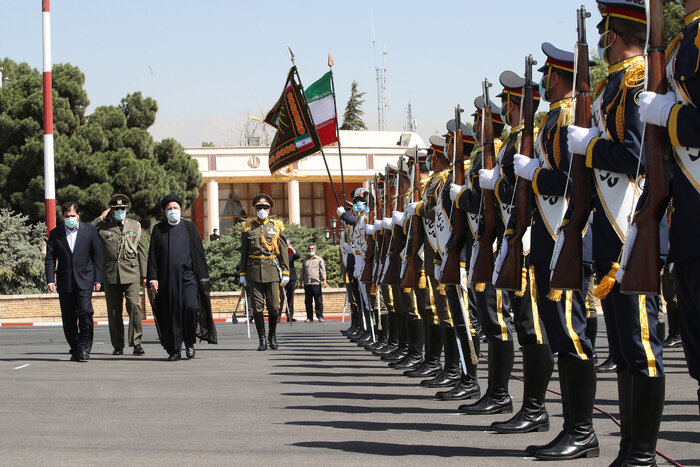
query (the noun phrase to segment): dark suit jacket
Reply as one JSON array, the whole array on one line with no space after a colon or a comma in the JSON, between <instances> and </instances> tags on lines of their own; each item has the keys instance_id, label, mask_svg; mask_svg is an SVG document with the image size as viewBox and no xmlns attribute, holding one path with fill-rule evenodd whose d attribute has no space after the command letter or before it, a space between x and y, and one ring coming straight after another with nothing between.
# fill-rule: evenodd
<instances>
[{"instance_id":1,"label":"dark suit jacket","mask_svg":"<svg viewBox=\"0 0 700 467\"><path fill-rule=\"evenodd\" d=\"M73 253L71 251L66 236L64 224L52 229L49 235L46 252L45 265L47 284L55 281L58 292L72 292L73 279L80 290L92 289L94 284L101 282L101 271L102 263L101 252L97 230L94 226L88 223L80 222Z\"/></svg>"}]
</instances>

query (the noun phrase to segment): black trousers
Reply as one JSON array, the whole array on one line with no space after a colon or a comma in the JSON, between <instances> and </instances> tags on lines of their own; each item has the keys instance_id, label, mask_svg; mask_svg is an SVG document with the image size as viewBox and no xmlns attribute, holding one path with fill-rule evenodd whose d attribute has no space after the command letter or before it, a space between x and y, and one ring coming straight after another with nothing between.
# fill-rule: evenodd
<instances>
[{"instance_id":1,"label":"black trousers","mask_svg":"<svg viewBox=\"0 0 700 467\"><path fill-rule=\"evenodd\" d=\"M305 302L307 319L312 320L314 312L314 303L315 305L316 315L319 319L323 318L323 301L321 288L321 284L304 285L305 293Z\"/></svg>"},{"instance_id":2,"label":"black trousers","mask_svg":"<svg viewBox=\"0 0 700 467\"><path fill-rule=\"evenodd\" d=\"M283 287L285 287L285 291L287 302L288 309L290 318L293 318L294 312L294 295L296 284L296 280L290 280L288 284ZM280 310L284 309L280 305Z\"/></svg>"},{"instance_id":3,"label":"black trousers","mask_svg":"<svg viewBox=\"0 0 700 467\"><path fill-rule=\"evenodd\" d=\"M70 347L70 353L73 355L83 352L89 353L92 347L94 330L92 300L92 289L80 290L74 282L71 292L59 292L59 302L61 310L63 328L65 337Z\"/></svg>"},{"instance_id":4,"label":"black trousers","mask_svg":"<svg viewBox=\"0 0 700 467\"><path fill-rule=\"evenodd\" d=\"M700 260L695 260L675 263L676 289L680 322L681 335L687 363L690 376L700 382L700 283L699 279L700 269Z\"/></svg>"}]
</instances>

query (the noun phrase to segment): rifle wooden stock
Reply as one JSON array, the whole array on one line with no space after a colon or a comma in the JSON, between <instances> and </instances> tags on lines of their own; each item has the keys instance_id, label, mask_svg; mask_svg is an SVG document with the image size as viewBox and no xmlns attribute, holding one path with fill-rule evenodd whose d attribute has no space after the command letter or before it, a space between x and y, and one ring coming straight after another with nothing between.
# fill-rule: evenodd
<instances>
[{"instance_id":1,"label":"rifle wooden stock","mask_svg":"<svg viewBox=\"0 0 700 467\"><path fill-rule=\"evenodd\" d=\"M385 280L387 279L382 277L384 266L389 259L388 254L392 236L392 232L387 232L382 229L382 245L380 255L377 259L378 261L376 275L377 273L376 281L377 283L386 284L391 284ZM385 183L385 209L384 218L391 218L391 211L390 192L388 188L389 179L387 176Z\"/></svg>"},{"instance_id":2,"label":"rifle wooden stock","mask_svg":"<svg viewBox=\"0 0 700 467\"><path fill-rule=\"evenodd\" d=\"M660 291L660 236L659 225L668 203L668 192L665 180L663 155L666 130L662 127L646 124L645 136L648 156L645 188L646 198L642 207L636 211L633 221L637 231L628 257L624 275L620 287L622 293L659 295ZM665 76L665 66L662 0L650 0L651 17L649 65L647 89L658 94L664 94L668 91Z\"/></svg>"},{"instance_id":3,"label":"rifle wooden stock","mask_svg":"<svg viewBox=\"0 0 700 467\"><path fill-rule=\"evenodd\" d=\"M558 290L582 290L583 285L582 268L582 234L588 219L591 210L589 194L591 182L591 169L587 168L585 162L585 155L572 155L571 170L572 190L565 219L559 229L563 237L558 256L551 273L550 288ZM588 47L584 37L580 37L577 45L578 53L574 125L586 128L591 128L591 97L589 80Z\"/></svg>"},{"instance_id":4,"label":"rifle wooden stock","mask_svg":"<svg viewBox=\"0 0 700 467\"><path fill-rule=\"evenodd\" d=\"M414 214L410 221L410 225L409 236L410 242L406 251L406 268L400 282L400 286L404 288L414 288L418 287L419 282L417 261L421 238L422 234L420 217ZM419 163L414 163L413 183L412 194L412 202L418 202L420 199L420 176Z\"/></svg>"},{"instance_id":5,"label":"rifle wooden stock","mask_svg":"<svg viewBox=\"0 0 700 467\"><path fill-rule=\"evenodd\" d=\"M493 243L495 239L498 222L497 215L497 208L495 195L492 190L484 190L482 187L481 191L482 195L484 223L478 238L479 248L472 275L469 282L476 283L491 283L494 265L493 248ZM484 120L482 159L484 168L490 170L494 168L495 162L494 136L490 102L485 102L482 115Z\"/></svg>"},{"instance_id":6,"label":"rifle wooden stock","mask_svg":"<svg viewBox=\"0 0 700 467\"><path fill-rule=\"evenodd\" d=\"M399 284L400 280L401 262L401 255L402 247L405 243L406 237L403 232L403 226L392 225L391 248L388 252L389 256L387 259L389 262L386 273L384 283L391 284ZM401 188L401 180L405 176L403 172L403 165L399 163L399 171L397 175L399 182L397 185L398 189L396 194L397 198L396 211L404 211L404 200Z\"/></svg>"},{"instance_id":7,"label":"rifle wooden stock","mask_svg":"<svg viewBox=\"0 0 700 467\"><path fill-rule=\"evenodd\" d=\"M443 267L440 282L446 284L460 284L461 253L466 241L466 228L467 222L466 213L462 210L457 208L456 203L452 207L452 237L447 248L447 260ZM455 153L455 162L453 170L453 181L457 184L465 184L463 140L463 135L461 128L457 128L455 132L453 141Z\"/></svg>"}]
</instances>

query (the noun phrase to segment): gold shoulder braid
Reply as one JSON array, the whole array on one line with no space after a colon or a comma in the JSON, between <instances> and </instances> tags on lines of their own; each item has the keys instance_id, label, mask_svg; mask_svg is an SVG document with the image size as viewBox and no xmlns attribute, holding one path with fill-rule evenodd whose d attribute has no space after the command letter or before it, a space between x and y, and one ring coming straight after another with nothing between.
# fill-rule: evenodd
<instances>
[{"instance_id":1,"label":"gold shoulder braid","mask_svg":"<svg viewBox=\"0 0 700 467\"><path fill-rule=\"evenodd\" d=\"M574 99L568 99L561 102L560 110L556 126L556 130L554 138L555 143L553 146L555 162L558 169L559 168L561 159L561 151L559 143L560 138L561 128L571 125L573 122L573 109Z\"/></svg>"},{"instance_id":2,"label":"gold shoulder braid","mask_svg":"<svg viewBox=\"0 0 700 467\"><path fill-rule=\"evenodd\" d=\"M243 233L250 231L252 227L252 221L245 221L242 226L242 232L245 232Z\"/></svg>"},{"instance_id":3,"label":"gold shoulder braid","mask_svg":"<svg viewBox=\"0 0 700 467\"><path fill-rule=\"evenodd\" d=\"M272 222L275 227L275 234L272 239L271 244L266 240L265 235L263 230L261 230L260 239L262 245L267 251L272 252L274 251L276 255L279 255L280 253L278 245L278 241L281 231L278 227L277 223L280 221L274 221Z\"/></svg>"},{"instance_id":4,"label":"gold shoulder braid","mask_svg":"<svg viewBox=\"0 0 700 467\"><path fill-rule=\"evenodd\" d=\"M644 78L645 66L643 57L634 57L633 59L629 59L631 64L627 67L618 92L605 110L606 115L610 113L619 96L619 103L616 110L615 121L617 136L619 141L624 141L624 129L627 92L628 88L638 87L644 83ZM639 98L635 95L635 99Z\"/></svg>"}]
</instances>

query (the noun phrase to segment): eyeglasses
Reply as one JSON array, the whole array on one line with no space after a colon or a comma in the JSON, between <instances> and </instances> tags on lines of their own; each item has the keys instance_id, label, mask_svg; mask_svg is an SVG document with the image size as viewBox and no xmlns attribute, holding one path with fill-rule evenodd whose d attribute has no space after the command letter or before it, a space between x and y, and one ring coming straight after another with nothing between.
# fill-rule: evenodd
<instances>
[{"instance_id":1,"label":"eyeglasses","mask_svg":"<svg viewBox=\"0 0 700 467\"><path fill-rule=\"evenodd\" d=\"M122 211L126 209L125 207L114 207L113 210L118 211Z\"/></svg>"},{"instance_id":2,"label":"eyeglasses","mask_svg":"<svg viewBox=\"0 0 700 467\"><path fill-rule=\"evenodd\" d=\"M256 211L264 210L268 210L271 208L264 206L257 206L255 207Z\"/></svg>"}]
</instances>

